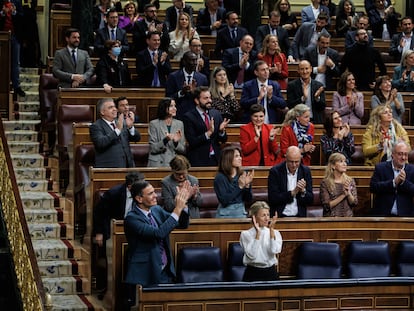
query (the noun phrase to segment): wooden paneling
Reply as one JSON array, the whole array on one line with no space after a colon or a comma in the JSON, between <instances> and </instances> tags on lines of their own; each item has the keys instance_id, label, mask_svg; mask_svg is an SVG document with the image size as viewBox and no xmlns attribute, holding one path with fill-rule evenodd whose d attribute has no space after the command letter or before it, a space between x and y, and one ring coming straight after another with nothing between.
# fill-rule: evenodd
<instances>
[{"instance_id":1,"label":"wooden paneling","mask_svg":"<svg viewBox=\"0 0 414 311\"><path fill-rule=\"evenodd\" d=\"M49 43L49 56L53 56L57 50L66 47L66 42L64 36L64 34L67 28L70 28L71 24L71 11L55 10L51 10L50 15L50 20Z\"/></svg>"}]
</instances>

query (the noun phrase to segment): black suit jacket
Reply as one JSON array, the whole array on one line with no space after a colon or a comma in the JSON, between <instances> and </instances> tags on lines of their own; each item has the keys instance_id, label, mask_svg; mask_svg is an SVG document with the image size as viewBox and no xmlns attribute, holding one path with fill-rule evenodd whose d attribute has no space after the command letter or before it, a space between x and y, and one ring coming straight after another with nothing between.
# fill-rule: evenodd
<instances>
[{"instance_id":1,"label":"black suit jacket","mask_svg":"<svg viewBox=\"0 0 414 311\"><path fill-rule=\"evenodd\" d=\"M230 31L228 26L227 26L217 32L215 51L215 55L217 59L221 59L224 50L231 48L238 47L240 41L244 35L248 34L247 30L245 28L238 26L237 29L237 36L236 40L233 40L231 36Z\"/></svg>"},{"instance_id":2,"label":"black suit jacket","mask_svg":"<svg viewBox=\"0 0 414 311\"><path fill-rule=\"evenodd\" d=\"M193 110L195 105L192 94L190 93L180 94L182 89L185 81L184 73L182 69L179 69L168 76L166 87L166 97L172 97L176 101L177 107L177 119L181 120L184 114L191 110ZM206 76L196 71L193 76L197 83L197 86L208 86L208 81Z\"/></svg>"},{"instance_id":3,"label":"black suit jacket","mask_svg":"<svg viewBox=\"0 0 414 311\"><path fill-rule=\"evenodd\" d=\"M96 66L95 72L97 77L97 84L102 87L104 84L108 84L113 87L126 87L130 86L131 81L128 67L126 62L120 56L117 61L113 60L109 55L105 55L101 57Z\"/></svg>"},{"instance_id":4,"label":"black suit jacket","mask_svg":"<svg viewBox=\"0 0 414 311\"><path fill-rule=\"evenodd\" d=\"M397 204L398 216L414 216L414 206L413 202L414 192L414 166L410 164L405 165L406 178L404 182L396 187L393 186L394 174L391 161L383 162L376 165L370 184L370 191L375 194L372 212L375 216L390 216L394 200L397 200Z\"/></svg>"},{"instance_id":5,"label":"black suit jacket","mask_svg":"<svg viewBox=\"0 0 414 311\"><path fill-rule=\"evenodd\" d=\"M198 34L209 35L211 35L211 28L210 30L211 23L210 14L208 10L208 8L201 8L198 13L197 18L197 26L196 24ZM220 28L216 30L218 31L222 29L226 26L225 19L226 11L224 8L218 7L216 15L216 19L217 21L221 20L222 23Z\"/></svg>"},{"instance_id":6,"label":"black suit jacket","mask_svg":"<svg viewBox=\"0 0 414 311\"><path fill-rule=\"evenodd\" d=\"M281 50L286 56L287 57L292 54L292 50L290 44L288 32L283 27L279 26L276 29L279 45L281 49ZM268 25L262 25L257 28L257 29L255 37L255 46L257 51L260 52L262 48L262 44L264 39L266 35L270 34L270 26Z\"/></svg>"},{"instance_id":7,"label":"black suit jacket","mask_svg":"<svg viewBox=\"0 0 414 311\"><path fill-rule=\"evenodd\" d=\"M222 66L226 69L228 78L230 82L234 84L237 78L238 73L241 69L239 64L240 60L240 49L237 47L225 50L222 59ZM248 81L255 78L254 71L254 64L257 59L257 55L256 51L252 50L249 55L249 63L250 65L248 69L245 69L244 78L244 82Z\"/></svg>"},{"instance_id":8,"label":"black suit jacket","mask_svg":"<svg viewBox=\"0 0 414 311\"><path fill-rule=\"evenodd\" d=\"M104 45L106 40L110 40L110 33L107 27L105 26L104 28L100 28L96 33L94 46L95 52L96 53L100 56L105 55L107 52L104 47ZM121 43L121 55L125 55L129 50L128 40L127 39L126 32L125 30L118 27L116 29L116 40L119 40Z\"/></svg>"},{"instance_id":9,"label":"black suit jacket","mask_svg":"<svg viewBox=\"0 0 414 311\"><path fill-rule=\"evenodd\" d=\"M327 51L327 56L335 63L335 67L332 69L329 67L326 68L325 76L325 80L326 84L325 86L327 90L336 90L337 88L335 81L331 78L340 76L339 55L337 51L329 47ZM304 59L310 61L313 71L313 67L318 67L318 52L316 46L310 46L305 50ZM316 78L316 73L315 75L312 71L312 78Z\"/></svg>"},{"instance_id":10,"label":"black suit jacket","mask_svg":"<svg viewBox=\"0 0 414 311\"><path fill-rule=\"evenodd\" d=\"M220 111L211 108L208 112L210 119L214 117L214 131L209 140L206 137L207 127L196 108L189 111L183 116L184 130L186 139L188 143L187 156L192 166L208 166L210 162L210 145L213 147L217 164L219 160L221 151L220 143L225 143L227 140L227 133L220 137L219 132L219 127L223 120Z\"/></svg>"},{"instance_id":11,"label":"black suit jacket","mask_svg":"<svg viewBox=\"0 0 414 311\"><path fill-rule=\"evenodd\" d=\"M152 82L154 78L154 73L155 67L152 62L152 57L149 52L147 48L137 53L136 61L136 69L138 77L138 87L151 87ZM162 50L158 50L158 61L157 65L159 78L160 82L160 87L165 87L167 78L171 71L171 67L169 57L168 55L163 65L160 61L161 56L163 52Z\"/></svg>"},{"instance_id":12,"label":"black suit jacket","mask_svg":"<svg viewBox=\"0 0 414 311\"><path fill-rule=\"evenodd\" d=\"M277 211L279 217L283 217L283 211L286 205L293 202L293 198L290 191L287 190L288 181L287 180L287 171L286 162L283 162L270 169L268 179L268 198L271 211L271 215L274 215L275 211ZM302 217L306 217L306 206L313 203L313 199L312 178L310 168L301 164L298 169L297 180L304 179L306 182L306 191L305 195L297 194L296 197L298 208L298 216Z\"/></svg>"},{"instance_id":13,"label":"black suit jacket","mask_svg":"<svg viewBox=\"0 0 414 311\"><path fill-rule=\"evenodd\" d=\"M169 32L173 31L176 29L177 21L177 15L175 6L174 5L169 7L166 10L165 19L165 23L167 27ZM191 5L187 4L185 4L185 6L182 11L190 15L190 22L192 25L193 15L193 9Z\"/></svg>"},{"instance_id":14,"label":"black suit jacket","mask_svg":"<svg viewBox=\"0 0 414 311\"><path fill-rule=\"evenodd\" d=\"M400 33L394 34L392 37L389 51L389 55L393 56L395 61L396 62L400 62L402 54L402 53L398 51L398 48L400 44L400 42L403 36L403 34L401 31ZM413 50L414 48L414 38L412 38L411 41L410 47L409 49Z\"/></svg>"},{"instance_id":15,"label":"black suit jacket","mask_svg":"<svg viewBox=\"0 0 414 311\"><path fill-rule=\"evenodd\" d=\"M324 112L326 104L325 101L325 92L321 93L319 100L316 100L313 94L322 86L322 83L312 79L311 82L312 105L313 123L318 124L322 124L324 119ZM297 105L302 103L301 99L303 95L303 91L301 79L299 78L288 83L287 92L287 104L290 109Z\"/></svg>"},{"instance_id":16,"label":"black suit jacket","mask_svg":"<svg viewBox=\"0 0 414 311\"><path fill-rule=\"evenodd\" d=\"M103 234L104 239L108 239L110 234L110 220L113 219L119 220L123 220L125 215L126 195L126 182L115 186L106 191L102 196L93 211L93 235L99 234Z\"/></svg>"},{"instance_id":17,"label":"black suit jacket","mask_svg":"<svg viewBox=\"0 0 414 311\"><path fill-rule=\"evenodd\" d=\"M148 27L145 19L135 22L134 26L132 30L133 36L133 44L134 52L136 53L143 50L147 48L146 38L147 30L148 32ZM168 30L166 24L158 20L155 20L155 25L163 24L160 49L164 51L168 51L169 43L170 42Z\"/></svg>"}]
</instances>

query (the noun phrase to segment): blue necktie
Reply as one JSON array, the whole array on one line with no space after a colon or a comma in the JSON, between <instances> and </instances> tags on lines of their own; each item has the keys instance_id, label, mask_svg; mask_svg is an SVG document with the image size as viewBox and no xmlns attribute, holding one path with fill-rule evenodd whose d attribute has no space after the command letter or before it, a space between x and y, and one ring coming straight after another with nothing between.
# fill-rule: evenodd
<instances>
[{"instance_id":1,"label":"blue necktie","mask_svg":"<svg viewBox=\"0 0 414 311\"><path fill-rule=\"evenodd\" d=\"M114 40L115 42L116 38L115 33L113 28L112 30L111 28L111 40Z\"/></svg>"},{"instance_id":2,"label":"blue necktie","mask_svg":"<svg viewBox=\"0 0 414 311\"><path fill-rule=\"evenodd\" d=\"M164 267L167 265L168 261L164 243L165 242L161 239L158 241L160 250L162 265ZM158 228L158 225L153 217L151 213L148 213L148 217L152 227L154 228Z\"/></svg>"},{"instance_id":3,"label":"blue necktie","mask_svg":"<svg viewBox=\"0 0 414 311\"><path fill-rule=\"evenodd\" d=\"M154 87L159 87L160 85L158 70L158 68L159 67L155 66L153 79L152 84L151 86ZM154 58L155 52L154 50L152 53L152 59Z\"/></svg>"}]
</instances>

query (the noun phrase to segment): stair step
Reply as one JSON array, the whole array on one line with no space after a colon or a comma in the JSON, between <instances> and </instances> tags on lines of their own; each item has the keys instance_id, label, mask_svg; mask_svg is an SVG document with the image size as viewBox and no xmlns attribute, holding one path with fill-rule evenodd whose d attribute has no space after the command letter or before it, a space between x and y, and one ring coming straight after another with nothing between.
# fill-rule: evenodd
<instances>
[{"instance_id":1,"label":"stair step","mask_svg":"<svg viewBox=\"0 0 414 311\"><path fill-rule=\"evenodd\" d=\"M39 115L38 112L15 112L14 115L15 119L18 120L37 120L39 119Z\"/></svg>"},{"instance_id":2,"label":"stair step","mask_svg":"<svg viewBox=\"0 0 414 311\"><path fill-rule=\"evenodd\" d=\"M3 124L5 131L24 130L32 131L36 131L36 129L40 124L40 120L14 120L10 121L3 121Z\"/></svg>"},{"instance_id":3,"label":"stair step","mask_svg":"<svg viewBox=\"0 0 414 311\"><path fill-rule=\"evenodd\" d=\"M39 154L11 154L12 161L14 167L28 167L35 168L35 167L39 168L44 167L44 157Z\"/></svg>"},{"instance_id":4,"label":"stair step","mask_svg":"<svg viewBox=\"0 0 414 311\"><path fill-rule=\"evenodd\" d=\"M19 179L18 181L17 179L17 184L20 191L32 191L47 192L48 190L49 185L49 181L45 180L34 180L36 181L30 180L25 180Z\"/></svg>"},{"instance_id":5,"label":"stair step","mask_svg":"<svg viewBox=\"0 0 414 311\"><path fill-rule=\"evenodd\" d=\"M24 78L24 82L21 82L20 86L26 93L29 92L38 92L39 85L38 82L39 78L37 76L37 82L33 81L34 76L26 76L28 77ZM30 79L31 78L33 79Z\"/></svg>"},{"instance_id":6,"label":"stair step","mask_svg":"<svg viewBox=\"0 0 414 311\"><path fill-rule=\"evenodd\" d=\"M5 134L8 142L12 141L16 141L23 142L23 141L30 142L30 141L35 142L38 140L38 133L37 131L23 130L15 130L13 131L5 131Z\"/></svg>"},{"instance_id":7,"label":"stair step","mask_svg":"<svg viewBox=\"0 0 414 311\"><path fill-rule=\"evenodd\" d=\"M39 101L39 95L38 91L27 91L25 97L18 96L17 99L19 101Z\"/></svg>"},{"instance_id":8,"label":"stair step","mask_svg":"<svg viewBox=\"0 0 414 311\"><path fill-rule=\"evenodd\" d=\"M15 105L15 109L20 112L38 112L40 108L40 102L38 101L26 101L22 102L17 102L17 105Z\"/></svg>"},{"instance_id":9,"label":"stair step","mask_svg":"<svg viewBox=\"0 0 414 311\"><path fill-rule=\"evenodd\" d=\"M35 239L59 239L61 236L61 228L60 224L56 223L28 223L28 227L32 240Z\"/></svg>"},{"instance_id":10,"label":"stair step","mask_svg":"<svg viewBox=\"0 0 414 311\"><path fill-rule=\"evenodd\" d=\"M77 269L77 265L76 261L64 260L60 260L62 261L39 261L38 264L41 276L44 277L54 277L67 276L71 276L74 274L78 274Z\"/></svg>"},{"instance_id":11,"label":"stair step","mask_svg":"<svg viewBox=\"0 0 414 311\"><path fill-rule=\"evenodd\" d=\"M89 302L87 297L82 295L52 295L53 311L69 311L67 310L75 311L93 311L91 310L100 311L96 309Z\"/></svg>"},{"instance_id":12,"label":"stair step","mask_svg":"<svg viewBox=\"0 0 414 311\"><path fill-rule=\"evenodd\" d=\"M35 76L39 77L39 70L38 68L24 67L20 67L20 76L28 75Z\"/></svg>"},{"instance_id":13,"label":"stair step","mask_svg":"<svg viewBox=\"0 0 414 311\"><path fill-rule=\"evenodd\" d=\"M47 178L47 169L45 168L15 168L14 171L17 180L18 179L22 179L39 180L43 180Z\"/></svg>"},{"instance_id":14,"label":"stair step","mask_svg":"<svg viewBox=\"0 0 414 311\"><path fill-rule=\"evenodd\" d=\"M30 223L57 223L58 221L58 212L56 209L50 208L52 209L25 209L25 217L27 222Z\"/></svg>"},{"instance_id":15,"label":"stair step","mask_svg":"<svg viewBox=\"0 0 414 311\"><path fill-rule=\"evenodd\" d=\"M12 141L8 142L9 150L12 153L31 153L31 154L35 153L39 153L39 149L40 145L39 142L34 142L28 141L22 142L16 141L18 142Z\"/></svg>"},{"instance_id":16,"label":"stair step","mask_svg":"<svg viewBox=\"0 0 414 311\"><path fill-rule=\"evenodd\" d=\"M55 239L57 240L46 239L48 240L32 240L33 247L36 255L37 260L64 260L73 258L74 254L74 250L71 243L66 240Z\"/></svg>"},{"instance_id":17,"label":"stair step","mask_svg":"<svg viewBox=\"0 0 414 311\"><path fill-rule=\"evenodd\" d=\"M40 209L49 210L54 209L55 204L54 203L55 198L47 192L20 192L20 196L22 200L24 209L26 210L31 209Z\"/></svg>"},{"instance_id":18,"label":"stair step","mask_svg":"<svg viewBox=\"0 0 414 311\"><path fill-rule=\"evenodd\" d=\"M79 293L83 293L83 286L87 287L88 281L84 278L68 276L63 276L58 278L42 277L42 280L45 291L51 294L70 295Z\"/></svg>"}]
</instances>

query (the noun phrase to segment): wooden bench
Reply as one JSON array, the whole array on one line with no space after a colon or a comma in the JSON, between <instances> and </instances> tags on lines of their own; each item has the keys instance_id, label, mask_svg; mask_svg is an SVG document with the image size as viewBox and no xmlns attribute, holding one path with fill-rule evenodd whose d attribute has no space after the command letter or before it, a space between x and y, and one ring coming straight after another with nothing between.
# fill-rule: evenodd
<instances>
[{"instance_id":1,"label":"wooden bench","mask_svg":"<svg viewBox=\"0 0 414 311\"><path fill-rule=\"evenodd\" d=\"M321 289L311 283L306 286L302 284L296 290L280 284L270 288L255 289L251 287L243 289L226 288L188 291L178 287L176 291L139 289L140 310L181 310L185 305L187 310L211 310L206 307L223 309L224 305L232 306L231 310L304 310L309 308L319 310L329 307L333 309L362 308L411 308L413 288L412 281L408 281L409 284L393 284L392 280L385 282L379 280L371 282L367 280L358 280L358 284L331 286ZM297 248L304 242L334 242L339 244L343 255L349 241L387 241L390 246L392 261L392 271L395 272L396 248L401 241L413 240L414 232L414 219L410 218L309 218L279 219L277 226L284 240L278 267L281 280L288 282L295 277L298 258ZM238 241L241 231L251 227L251 222L247 219L196 219L191 221L189 228L185 230L174 230L170 235L171 248L175 259L179 250L184 247L216 246L220 248L223 263L227 263L227 251L229 243ZM110 266L108 273L108 290L105 300L114 310L120 310L120 298L123 292L123 277L125 273L125 256L127 245L122 221L112 221L112 251L108 253Z\"/></svg>"}]
</instances>

